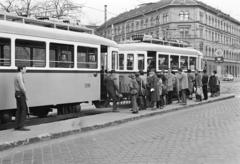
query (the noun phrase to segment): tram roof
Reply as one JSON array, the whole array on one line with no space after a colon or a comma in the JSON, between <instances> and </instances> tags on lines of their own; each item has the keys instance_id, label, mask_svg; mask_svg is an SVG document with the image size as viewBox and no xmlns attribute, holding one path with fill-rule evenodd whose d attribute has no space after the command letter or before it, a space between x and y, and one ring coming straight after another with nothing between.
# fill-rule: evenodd
<instances>
[{"instance_id":1,"label":"tram roof","mask_svg":"<svg viewBox=\"0 0 240 164\"><path fill-rule=\"evenodd\" d=\"M0 20L0 33L4 33L11 34L27 36L43 38L48 39L62 40L67 41L76 42L80 42L90 44L103 45L107 46L118 47L117 43L111 40L92 34L75 32L73 31L68 31L64 30L38 26L34 25L22 24Z\"/></svg>"},{"instance_id":2,"label":"tram roof","mask_svg":"<svg viewBox=\"0 0 240 164\"><path fill-rule=\"evenodd\" d=\"M140 42L142 43L135 43L119 44L119 51L151 51L164 52L168 53L179 54L192 55L203 56L203 54L199 51L192 48L172 47L174 46L161 45L149 43L144 43Z\"/></svg>"}]
</instances>

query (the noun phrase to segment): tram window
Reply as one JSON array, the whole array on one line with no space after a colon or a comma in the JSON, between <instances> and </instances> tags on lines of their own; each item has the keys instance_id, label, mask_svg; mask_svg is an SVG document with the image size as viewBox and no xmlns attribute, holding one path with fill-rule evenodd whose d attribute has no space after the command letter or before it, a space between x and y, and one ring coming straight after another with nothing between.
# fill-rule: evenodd
<instances>
[{"instance_id":1,"label":"tram window","mask_svg":"<svg viewBox=\"0 0 240 164\"><path fill-rule=\"evenodd\" d=\"M145 68L145 61L144 54L138 54L138 70L144 70Z\"/></svg>"},{"instance_id":2,"label":"tram window","mask_svg":"<svg viewBox=\"0 0 240 164\"><path fill-rule=\"evenodd\" d=\"M191 71L192 70L196 70L196 57L190 57L189 61L190 60L189 62L191 63L189 63Z\"/></svg>"},{"instance_id":3,"label":"tram window","mask_svg":"<svg viewBox=\"0 0 240 164\"><path fill-rule=\"evenodd\" d=\"M61 44L55 43L50 43L50 67L59 68L73 68L74 66L74 46L72 45Z\"/></svg>"},{"instance_id":4,"label":"tram window","mask_svg":"<svg viewBox=\"0 0 240 164\"><path fill-rule=\"evenodd\" d=\"M116 65L116 58L118 53L116 52L118 51L113 51L112 54L112 70L115 70L117 66Z\"/></svg>"},{"instance_id":5,"label":"tram window","mask_svg":"<svg viewBox=\"0 0 240 164\"><path fill-rule=\"evenodd\" d=\"M159 54L159 56L158 61L159 59L158 64L159 70L166 70L169 68L168 64L169 66L168 62L169 64L169 57L170 56L166 55Z\"/></svg>"},{"instance_id":6,"label":"tram window","mask_svg":"<svg viewBox=\"0 0 240 164\"><path fill-rule=\"evenodd\" d=\"M16 47L15 50L15 65L18 66L24 66L22 65L29 67L45 67L46 63L46 46L45 42L41 42L28 40L23 40L17 39L15 42Z\"/></svg>"},{"instance_id":7,"label":"tram window","mask_svg":"<svg viewBox=\"0 0 240 164\"><path fill-rule=\"evenodd\" d=\"M178 69L179 67L179 56L173 55L171 55L170 59L171 69Z\"/></svg>"},{"instance_id":8,"label":"tram window","mask_svg":"<svg viewBox=\"0 0 240 164\"><path fill-rule=\"evenodd\" d=\"M98 55L97 51L98 52L97 48L93 48L89 47L78 46L77 53L77 67L80 68L97 69L98 67Z\"/></svg>"},{"instance_id":9,"label":"tram window","mask_svg":"<svg viewBox=\"0 0 240 164\"><path fill-rule=\"evenodd\" d=\"M185 70L189 69L188 68L188 57L186 56L181 56L180 63L181 68Z\"/></svg>"},{"instance_id":10,"label":"tram window","mask_svg":"<svg viewBox=\"0 0 240 164\"><path fill-rule=\"evenodd\" d=\"M10 39L4 38L0 38L0 66L10 66L11 64L11 43Z\"/></svg>"},{"instance_id":11,"label":"tram window","mask_svg":"<svg viewBox=\"0 0 240 164\"><path fill-rule=\"evenodd\" d=\"M133 70L134 66L134 54L127 54L127 70Z\"/></svg>"},{"instance_id":12,"label":"tram window","mask_svg":"<svg viewBox=\"0 0 240 164\"><path fill-rule=\"evenodd\" d=\"M119 70L124 70L124 54L119 54L118 57L118 62Z\"/></svg>"}]
</instances>

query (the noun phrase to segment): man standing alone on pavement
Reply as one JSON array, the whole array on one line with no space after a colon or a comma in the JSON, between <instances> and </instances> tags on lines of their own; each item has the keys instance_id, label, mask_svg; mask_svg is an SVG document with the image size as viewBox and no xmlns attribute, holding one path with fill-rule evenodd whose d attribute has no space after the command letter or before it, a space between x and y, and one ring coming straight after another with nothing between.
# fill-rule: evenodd
<instances>
[{"instance_id":1,"label":"man standing alone on pavement","mask_svg":"<svg viewBox=\"0 0 240 164\"><path fill-rule=\"evenodd\" d=\"M15 130L19 130L28 131L29 129L24 128L24 124L26 117L26 116L28 109L26 101L27 101L26 90L24 82L24 78L23 76L26 72L26 67L22 66L17 68L18 72L14 80L15 96L17 105L16 118L16 125Z\"/></svg>"}]
</instances>

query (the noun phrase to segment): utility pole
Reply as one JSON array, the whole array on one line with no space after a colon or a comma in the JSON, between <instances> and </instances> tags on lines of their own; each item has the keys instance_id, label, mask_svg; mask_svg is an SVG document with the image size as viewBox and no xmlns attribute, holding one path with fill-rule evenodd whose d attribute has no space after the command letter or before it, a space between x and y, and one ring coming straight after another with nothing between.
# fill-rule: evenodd
<instances>
[{"instance_id":1,"label":"utility pole","mask_svg":"<svg viewBox=\"0 0 240 164\"><path fill-rule=\"evenodd\" d=\"M104 21L106 24L107 18L107 5L104 5Z\"/></svg>"}]
</instances>

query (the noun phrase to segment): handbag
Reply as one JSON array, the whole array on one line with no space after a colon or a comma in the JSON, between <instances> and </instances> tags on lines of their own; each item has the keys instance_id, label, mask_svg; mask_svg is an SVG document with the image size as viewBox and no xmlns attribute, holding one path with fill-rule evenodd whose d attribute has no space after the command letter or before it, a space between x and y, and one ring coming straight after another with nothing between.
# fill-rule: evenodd
<instances>
[{"instance_id":1,"label":"handbag","mask_svg":"<svg viewBox=\"0 0 240 164\"><path fill-rule=\"evenodd\" d=\"M196 94L202 96L203 92L201 87L197 87L196 92Z\"/></svg>"}]
</instances>

